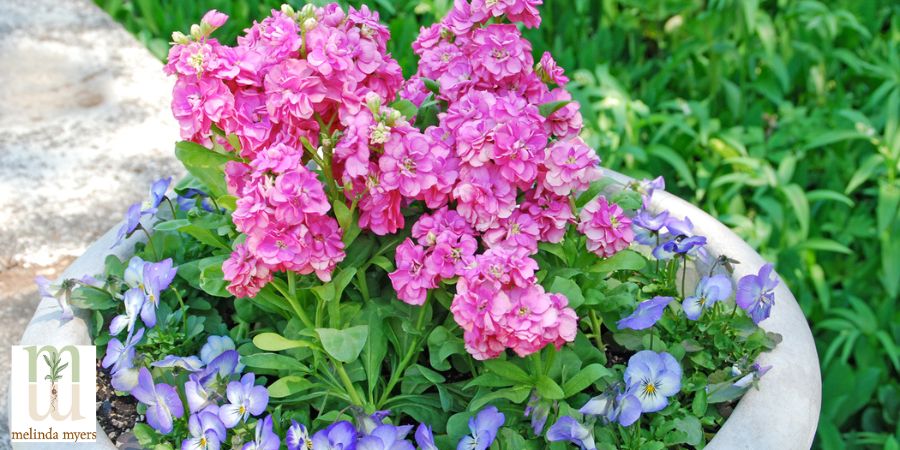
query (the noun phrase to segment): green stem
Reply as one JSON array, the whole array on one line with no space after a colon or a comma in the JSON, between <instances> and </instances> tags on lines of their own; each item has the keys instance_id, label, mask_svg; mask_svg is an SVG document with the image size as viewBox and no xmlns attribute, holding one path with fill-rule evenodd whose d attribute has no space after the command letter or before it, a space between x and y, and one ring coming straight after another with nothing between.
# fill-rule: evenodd
<instances>
[{"instance_id":1,"label":"green stem","mask_svg":"<svg viewBox=\"0 0 900 450\"><path fill-rule=\"evenodd\" d=\"M286 291L281 280L276 279L271 283L288 302L297 316L304 324L308 329L314 329L315 327L313 323L308 316L299 303L296 298Z\"/></svg>"},{"instance_id":2,"label":"green stem","mask_svg":"<svg viewBox=\"0 0 900 450\"><path fill-rule=\"evenodd\" d=\"M681 295L683 299L686 295L685 287L686 271L687 266L686 263L686 256L685 254L682 258L682 269L681 290Z\"/></svg>"},{"instance_id":3,"label":"green stem","mask_svg":"<svg viewBox=\"0 0 900 450\"><path fill-rule=\"evenodd\" d=\"M334 365L340 379L343 384L345 389L350 397L352 403L358 406L365 407L365 402L360 397L341 362L336 360L333 360Z\"/></svg>"},{"instance_id":4,"label":"green stem","mask_svg":"<svg viewBox=\"0 0 900 450\"><path fill-rule=\"evenodd\" d=\"M182 297L178 291L175 287L169 287L175 294L179 302L182 313L182 319L183 331L187 334L187 326L186 321L187 313L185 309L185 305Z\"/></svg>"},{"instance_id":5,"label":"green stem","mask_svg":"<svg viewBox=\"0 0 900 450\"><path fill-rule=\"evenodd\" d=\"M370 300L370 294L368 288L365 271L358 271L356 274L357 282L357 286L362 295L364 300L367 302Z\"/></svg>"},{"instance_id":6,"label":"green stem","mask_svg":"<svg viewBox=\"0 0 900 450\"><path fill-rule=\"evenodd\" d=\"M602 322L597 315L595 310L591 309L589 313L591 323L591 327L594 333L594 337L597 348L601 351L605 352L605 346L602 340L601 331L601 326Z\"/></svg>"},{"instance_id":7,"label":"green stem","mask_svg":"<svg viewBox=\"0 0 900 450\"><path fill-rule=\"evenodd\" d=\"M416 351L421 343L418 335L413 338L413 344L408 348L406 353L397 368L392 374L378 402L377 408L381 408L387 400L392 390L410 363L413 357L417 355ZM426 302L420 308L416 324L416 330L420 336L422 329L424 323L425 311L430 295L426 298Z\"/></svg>"},{"instance_id":8,"label":"green stem","mask_svg":"<svg viewBox=\"0 0 900 450\"><path fill-rule=\"evenodd\" d=\"M151 235L148 231L142 224L138 224L138 228L144 233L148 240L148 245L155 260L159 262L159 256L156 251Z\"/></svg>"},{"instance_id":9,"label":"green stem","mask_svg":"<svg viewBox=\"0 0 900 450\"><path fill-rule=\"evenodd\" d=\"M163 197L167 203L168 203L170 211L172 212L172 216L174 220L177 216L174 206L168 196Z\"/></svg>"}]
</instances>

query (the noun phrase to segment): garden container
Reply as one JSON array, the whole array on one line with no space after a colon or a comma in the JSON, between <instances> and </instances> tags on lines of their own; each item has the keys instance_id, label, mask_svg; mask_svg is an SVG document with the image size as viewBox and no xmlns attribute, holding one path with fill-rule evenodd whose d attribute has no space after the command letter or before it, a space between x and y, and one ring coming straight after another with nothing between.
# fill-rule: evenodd
<instances>
[{"instance_id":1,"label":"garden container","mask_svg":"<svg viewBox=\"0 0 900 450\"><path fill-rule=\"evenodd\" d=\"M743 396L729 418L705 448L713 450L763 449L798 450L810 448L815 434L820 410L822 389L819 362L811 330L802 311L783 280L775 290L775 304L770 317L759 324L764 330L781 334L783 339L775 349L760 356L760 364L773 366L761 379L758 389L751 389ZM655 212L667 210L677 218L690 217L696 233L707 238L707 250L714 256L725 255L740 262L736 265L732 276L735 282L744 275L755 274L766 261L727 227L700 209L669 193L657 191L652 197L651 209ZM59 320L60 309L55 301L45 298L39 304L21 339L21 344L90 345L87 315L77 309L75 319L61 324ZM103 273L105 256L113 254L126 261L139 238L138 234L113 248L118 225L100 238L66 269L60 279ZM111 449L115 447L98 425L98 440L94 443L77 444L78 448ZM46 444L17 444L15 448L61 449L71 447L70 443ZM616 181L613 188L623 186L635 180L615 172L604 169L604 175ZM704 267L695 267L686 275L687 279L695 279Z\"/></svg>"}]
</instances>

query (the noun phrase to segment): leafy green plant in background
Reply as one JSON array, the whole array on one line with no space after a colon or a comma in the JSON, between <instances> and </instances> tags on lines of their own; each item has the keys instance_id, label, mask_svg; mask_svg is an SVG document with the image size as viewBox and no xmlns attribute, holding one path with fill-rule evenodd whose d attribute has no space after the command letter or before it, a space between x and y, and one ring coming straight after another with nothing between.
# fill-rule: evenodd
<instances>
[{"instance_id":1,"label":"leafy green plant in background","mask_svg":"<svg viewBox=\"0 0 900 450\"><path fill-rule=\"evenodd\" d=\"M824 400L817 445L822 448L898 448L900 315L896 308L900 283L900 219L900 181L896 178L900 163L900 5L890 1L852 1L624 0L548 0L542 8L543 26L525 33L535 44L535 54L550 49L563 67L582 69L573 73L572 94L582 104L588 142L600 150L606 165L636 176L665 173L673 191L722 219L776 265L813 325L823 370ZM219 35L226 42L282 1L201 1L197 2L98 0L100 4L162 59L165 55L171 29L184 30L207 9L217 8L233 17ZM393 49L408 48L422 23L431 23L451 6L449 0L401 1L372 1L391 28ZM399 59L407 76L415 71L415 60Z\"/></svg>"}]
</instances>

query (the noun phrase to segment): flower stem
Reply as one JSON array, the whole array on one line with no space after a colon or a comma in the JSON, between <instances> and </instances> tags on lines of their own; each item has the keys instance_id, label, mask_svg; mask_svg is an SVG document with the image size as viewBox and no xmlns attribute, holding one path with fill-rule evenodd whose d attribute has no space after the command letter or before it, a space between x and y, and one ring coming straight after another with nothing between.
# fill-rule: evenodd
<instances>
[{"instance_id":1,"label":"flower stem","mask_svg":"<svg viewBox=\"0 0 900 450\"><path fill-rule=\"evenodd\" d=\"M597 348L601 351L605 352L605 346L602 340L601 331L601 326L602 322L597 315L595 310L591 309L589 313L590 318L591 322L591 327L594 334L594 338L596 343Z\"/></svg>"},{"instance_id":2,"label":"flower stem","mask_svg":"<svg viewBox=\"0 0 900 450\"><path fill-rule=\"evenodd\" d=\"M421 343L422 339L418 336L413 337L413 344L408 348L406 353L395 371L393 371L389 380L375 408L380 409L388 399L388 397L395 386L415 355L416 351ZM430 294L426 298L426 303L421 304L416 324L416 331L421 335L422 329L424 323L425 311Z\"/></svg>"},{"instance_id":3,"label":"flower stem","mask_svg":"<svg viewBox=\"0 0 900 450\"><path fill-rule=\"evenodd\" d=\"M295 297L291 295L288 291L286 291L282 281L276 278L277 279L273 279L272 284L290 304L295 313L308 329L314 329L315 327L313 323L309 318Z\"/></svg>"},{"instance_id":4,"label":"flower stem","mask_svg":"<svg viewBox=\"0 0 900 450\"><path fill-rule=\"evenodd\" d=\"M186 323L187 313L185 309L185 305L183 299L181 295L175 287L169 287L176 296L179 302L182 314L182 319L183 331L187 334L187 325Z\"/></svg>"},{"instance_id":5,"label":"flower stem","mask_svg":"<svg viewBox=\"0 0 900 450\"><path fill-rule=\"evenodd\" d=\"M144 233L148 240L148 245L155 260L159 262L159 256L156 251L155 246L152 240L152 237L148 230L141 224L139 222L138 227Z\"/></svg>"},{"instance_id":6,"label":"flower stem","mask_svg":"<svg viewBox=\"0 0 900 450\"><path fill-rule=\"evenodd\" d=\"M337 360L333 360L334 365L340 379L343 384L345 389L350 397L352 403L358 406L365 407L365 402L360 397L341 362Z\"/></svg>"}]
</instances>

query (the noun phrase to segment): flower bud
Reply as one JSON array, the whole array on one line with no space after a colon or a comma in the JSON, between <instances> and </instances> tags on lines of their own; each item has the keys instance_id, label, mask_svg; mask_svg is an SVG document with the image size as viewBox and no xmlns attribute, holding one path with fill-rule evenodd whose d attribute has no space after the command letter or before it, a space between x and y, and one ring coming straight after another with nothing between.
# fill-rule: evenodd
<instances>
[{"instance_id":1,"label":"flower bud","mask_svg":"<svg viewBox=\"0 0 900 450\"><path fill-rule=\"evenodd\" d=\"M203 34L201 28L198 24L193 24L191 27L190 32L193 39L198 40L202 38Z\"/></svg>"},{"instance_id":2,"label":"flower bud","mask_svg":"<svg viewBox=\"0 0 900 450\"><path fill-rule=\"evenodd\" d=\"M304 20L310 18L316 18L316 6L307 2L299 12L299 19Z\"/></svg>"},{"instance_id":3,"label":"flower bud","mask_svg":"<svg viewBox=\"0 0 900 450\"><path fill-rule=\"evenodd\" d=\"M315 18L308 18L303 21L302 26L303 30L307 32L315 28L318 24L317 19Z\"/></svg>"},{"instance_id":4,"label":"flower bud","mask_svg":"<svg viewBox=\"0 0 900 450\"><path fill-rule=\"evenodd\" d=\"M171 37L173 42L177 44L185 45L190 43L190 38L181 32L176 31L174 32L173 32Z\"/></svg>"},{"instance_id":5,"label":"flower bud","mask_svg":"<svg viewBox=\"0 0 900 450\"><path fill-rule=\"evenodd\" d=\"M282 4L281 7L281 12L290 17L295 17L296 13L294 9L288 4Z\"/></svg>"},{"instance_id":6,"label":"flower bud","mask_svg":"<svg viewBox=\"0 0 900 450\"><path fill-rule=\"evenodd\" d=\"M377 94L373 92L366 93L365 101L368 108L369 108L373 115L378 115L381 108L382 102L381 97Z\"/></svg>"}]
</instances>

